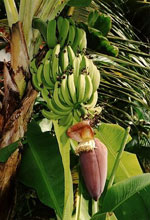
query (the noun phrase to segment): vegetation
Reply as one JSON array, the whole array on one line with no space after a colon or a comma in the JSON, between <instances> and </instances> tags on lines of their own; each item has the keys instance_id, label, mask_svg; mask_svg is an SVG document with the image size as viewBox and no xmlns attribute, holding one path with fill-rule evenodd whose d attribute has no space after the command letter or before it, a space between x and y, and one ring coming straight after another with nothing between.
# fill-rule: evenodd
<instances>
[{"instance_id":1,"label":"vegetation","mask_svg":"<svg viewBox=\"0 0 150 220\"><path fill-rule=\"evenodd\" d=\"M95 220L99 219L124 220L146 220L150 219L149 204L150 182L149 163L150 123L149 124L150 103L149 99L150 95L150 55L148 20L144 20L138 25L138 16L149 9L149 3L144 1L140 3L136 1L117 1L101 0L87 1L83 0L79 2L74 0L66 1L45 0L27 1L4 0L0 5L0 48L12 54L10 62L1 61L0 70L0 214L1 220L12 219L18 220L29 219ZM130 20L133 12L134 19Z\"/></svg>"}]
</instances>

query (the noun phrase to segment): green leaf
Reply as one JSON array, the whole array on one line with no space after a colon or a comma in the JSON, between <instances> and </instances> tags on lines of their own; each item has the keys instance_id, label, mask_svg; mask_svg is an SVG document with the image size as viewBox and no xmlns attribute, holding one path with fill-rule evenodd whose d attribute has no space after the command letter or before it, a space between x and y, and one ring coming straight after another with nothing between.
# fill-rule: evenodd
<instances>
[{"instance_id":1,"label":"green leaf","mask_svg":"<svg viewBox=\"0 0 150 220\"><path fill-rule=\"evenodd\" d=\"M108 171L107 178L109 179L110 176L113 168L116 157L120 148L123 137L124 137L125 131L123 128L118 125L102 123L98 128L96 131L96 137L98 137L106 146L108 150ZM124 151L120 162L118 168L115 179L115 182L118 182L125 179L130 177L133 176L141 174L142 172L141 168L135 155L131 153L125 152ZM131 139L131 137L129 137L128 140L129 142ZM132 166L132 170L131 168Z\"/></svg>"},{"instance_id":2,"label":"green leaf","mask_svg":"<svg viewBox=\"0 0 150 220\"><path fill-rule=\"evenodd\" d=\"M122 204L115 210L115 213L118 218L118 219L125 220L134 220L132 219L141 220L149 220L150 218L150 208L149 210L150 204L150 186L148 186L141 191L137 193Z\"/></svg>"},{"instance_id":3,"label":"green leaf","mask_svg":"<svg viewBox=\"0 0 150 220\"><path fill-rule=\"evenodd\" d=\"M112 212L108 213L99 214L99 213L94 215L91 219L92 220L117 220L117 219L114 213Z\"/></svg>"},{"instance_id":4,"label":"green leaf","mask_svg":"<svg viewBox=\"0 0 150 220\"><path fill-rule=\"evenodd\" d=\"M150 204L150 199L149 201L150 193L149 195L148 190L143 190L139 193L137 193L121 205L115 210L115 213L118 218L119 219L124 220L128 219L129 220L133 220L134 218L138 220L149 220L150 218L150 213L148 213L148 211ZM98 128L99 131L99 135L97 130L97 134L98 136L101 140L101 141L105 143L108 148L109 153L108 154L108 180L112 169L113 164L120 147L120 143L118 143L122 140L119 138L123 138L124 133L124 129L117 125L103 124ZM128 178L128 177L137 175L141 173L143 173L142 172L135 155L127 152L124 152L120 162L120 166L118 167L118 171L115 180L115 182Z\"/></svg>"},{"instance_id":5,"label":"green leaf","mask_svg":"<svg viewBox=\"0 0 150 220\"><path fill-rule=\"evenodd\" d=\"M28 144L25 149L23 156L19 173L19 180L26 185L35 189L37 192L39 199L46 205L54 208L59 217L62 218L63 209L64 205L64 173L63 166L56 138L49 133L48 132L42 133L40 128L36 122L32 121L28 127L27 136L27 140Z\"/></svg>"},{"instance_id":6,"label":"green leaf","mask_svg":"<svg viewBox=\"0 0 150 220\"><path fill-rule=\"evenodd\" d=\"M6 162L13 152L17 149L19 144L19 140L1 149L0 150L0 162L4 162L2 163Z\"/></svg>"},{"instance_id":7,"label":"green leaf","mask_svg":"<svg viewBox=\"0 0 150 220\"><path fill-rule=\"evenodd\" d=\"M142 175L141 175L134 177L128 179L115 184L110 188L107 191L103 201L102 207L102 211L104 212L108 212L113 211L128 199L135 194L143 189L147 186L150 185L150 174L144 174Z\"/></svg>"},{"instance_id":8,"label":"green leaf","mask_svg":"<svg viewBox=\"0 0 150 220\"><path fill-rule=\"evenodd\" d=\"M67 127L66 129L66 127L59 126L57 121L53 121L54 125L55 132L58 142L63 164L64 170L65 188L65 198L64 205L63 220L66 220L71 219L73 208L73 189L72 178L70 168L70 143L69 138L65 140L65 144L63 141L64 139L61 138L64 133L65 135Z\"/></svg>"},{"instance_id":9,"label":"green leaf","mask_svg":"<svg viewBox=\"0 0 150 220\"><path fill-rule=\"evenodd\" d=\"M69 6L78 7L86 7L90 5L91 1L92 0L70 0L68 3Z\"/></svg>"}]
</instances>

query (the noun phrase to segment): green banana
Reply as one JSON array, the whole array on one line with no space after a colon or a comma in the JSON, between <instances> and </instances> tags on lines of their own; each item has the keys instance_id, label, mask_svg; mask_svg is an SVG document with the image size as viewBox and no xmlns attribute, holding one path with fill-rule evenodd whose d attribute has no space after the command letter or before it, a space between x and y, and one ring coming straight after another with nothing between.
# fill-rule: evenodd
<instances>
[{"instance_id":1,"label":"green banana","mask_svg":"<svg viewBox=\"0 0 150 220\"><path fill-rule=\"evenodd\" d=\"M85 92L84 101L82 102L88 102L86 101L90 100L91 97L93 93L93 84L91 79L89 75L86 74L85 78L86 82Z\"/></svg>"},{"instance_id":2,"label":"green banana","mask_svg":"<svg viewBox=\"0 0 150 220\"><path fill-rule=\"evenodd\" d=\"M67 46L68 55L69 59L69 63L72 67L73 66L73 62L75 58L75 56L74 52L71 47L72 46Z\"/></svg>"},{"instance_id":3,"label":"green banana","mask_svg":"<svg viewBox=\"0 0 150 220\"><path fill-rule=\"evenodd\" d=\"M85 94L85 74L83 74L81 73L78 78L77 94L77 98L79 103L83 102Z\"/></svg>"},{"instance_id":4,"label":"green banana","mask_svg":"<svg viewBox=\"0 0 150 220\"><path fill-rule=\"evenodd\" d=\"M37 68L36 63L36 59L35 58L31 61L30 66L30 70L31 74L36 74L38 69Z\"/></svg>"},{"instance_id":5,"label":"green banana","mask_svg":"<svg viewBox=\"0 0 150 220\"><path fill-rule=\"evenodd\" d=\"M49 70L50 68L49 76L50 74L50 79L54 85L55 83L55 82L53 74L52 67L53 63L52 65L52 60L50 60L49 65L50 65ZM56 79L57 77L58 76L55 77ZM56 74L57 74L57 73L56 72Z\"/></svg>"},{"instance_id":6,"label":"green banana","mask_svg":"<svg viewBox=\"0 0 150 220\"><path fill-rule=\"evenodd\" d=\"M53 89L54 88L54 84L51 79L50 76L51 68L51 64L50 66L51 61L47 59L46 61L45 59L43 70L43 75L46 82L48 86L52 88Z\"/></svg>"},{"instance_id":7,"label":"green banana","mask_svg":"<svg viewBox=\"0 0 150 220\"><path fill-rule=\"evenodd\" d=\"M55 102L54 99L49 99L47 103L47 107L56 114L61 116L65 116L69 114L70 113L70 109L69 111L61 111L63 110L59 108Z\"/></svg>"},{"instance_id":8,"label":"green banana","mask_svg":"<svg viewBox=\"0 0 150 220\"><path fill-rule=\"evenodd\" d=\"M74 79L75 85L77 88L78 82L79 73L80 67L80 58L79 57L75 57L73 61L73 69Z\"/></svg>"},{"instance_id":9,"label":"green banana","mask_svg":"<svg viewBox=\"0 0 150 220\"><path fill-rule=\"evenodd\" d=\"M59 71L59 58L60 48L60 44L57 44L54 49L52 55L52 71L53 81L56 82L58 73Z\"/></svg>"},{"instance_id":10,"label":"green banana","mask_svg":"<svg viewBox=\"0 0 150 220\"><path fill-rule=\"evenodd\" d=\"M71 47L73 43L75 38L75 27L72 25L70 25L69 30L67 42L67 45L71 45Z\"/></svg>"},{"instance_id":11,"label":"green banana","mask_svg":"<svg viewBox=\"0 0 150 220\"><path fill-rule=\"evenodd\" d=\"M79 110L81 114L81 117L83 117L87 115L88 113L87 107L86 109L84 106L81 106Z\"/></svg>"},{"instance_id":12,"label":"green banana","mask_svg":"<svg viewBox=\"0 0 150 220\"><path fill-rule=\"evenodd\" d=\"M40 85L42 84L42 80L43 70L43 64L42 62L38 68L37 73L37 79Z\"/></svg>"},{"instance_id":13,"label":"green banana","mask_svg":"<svg viewBox=\"0 0 150 220\"><path fill-rule=\"evenodd\" d=\"M83 30L80 28L76 27L75 33L75 37L74 41L72 45L72 49L73 49L75 53L77 53L79 49L79 46L81 42L81 40L83 36Z\"/></svg>"},{"instance_id":14,"label":"green banana","mask_svg":"<svg viewBox=\"0 0 150 220\"><path fill-rule=\"evenodd\" d=\"M64 48L60 53L60 65L63 72L66 71L67 68L69 64L68 52L67 47L66 45Z\"/></svg>"},{"instance_id":15,"label":"green banana","mask_svg":"<svg viewBox=\"0 0 150 220\"><path fill-rule=\"evenodd\" d=\"M68 77L68 86L71 98L72 98L73 103L77 104L75 103L77 102L76 95L76 89L74 81L74 75L73 74L69 74Z\"/></svg>"},{"instance_id":16,"label":"green banana","mask_svg":"<svg viewBox=\"0 0 150 220\"><path fill-rule=\"evenodd\" d=\"M50 86L46 81L44 77L43 71L43 67L44 65L45 64L41 63L38 69L37 74L37 78L39 85L39 86L43 87L44 86L49 89L52 89L53 87L54 86Z\"/></svg>"},{"instance_id":17,"label":"green banana","mask_svg":"<svg viewBox=\"0 0 150 220\"><path fill-rule=\"evenodd\" d=\"M59 90L59 98L60 100L64 105L67 104L64 99L61 91L61 87Z\"/></svg>"},{"instance_id":18,"label":"green banana","mask_svg":"<svg viewBox=\"0 0 150 220\"><path fill-rule=\"evenodd\" d=\"M79 58L80 62L82 61L82 55L80 53L76 56Z\"/></svg>"},{"instance_id":19,"label":"green banana","mask_svg":"<svg viewBox=\"0 0 150 220\"><path fill-rule=\"evenodd\" d=\"M95 91L92 96L91 98L85 106L83 103L83 107L84 106L88 109L94 108L97 102L98 98L98 93L99 92Z\"/></svg>"},{"instance_id":20,"label":"green banana","mask_svg":"<svg viewBox=\"0 0 150 220\"><path fill-rule=\"evenodd\" d=\"M86 56L82 56L82 60L80 64L80 72L84 72L88 73L89 71L89 60Z\"/></svg>"},{"instance_id":21,"label":"green banana","mask_svg":"<svg viewBox=\"0 0 150 220\"><path fill-rule=\"evenodd\" d=\"M59 86L60 88L58 80L55 84L54 93L53 94L53 98L55 101L55 102L59 108L63 110L64 111L69 111L70 110L71 112L72 108L72 107L69 106L62 103L59 97L60 90Z\"/></svg>"},{"instance_id":22,"label":"green banana","mask_svg":"<svg viewBox=\"0 0 150 220\"><path fill-rule=\"evenodd\" d=\"M50 97L50 93L47 89L46 87L43 87L41 91L41 94L43 98L46 103L49 102Z\"/></svg>"},{"instance_id":23,"label":"green banana","mask_svg":"<svg viewBox=\"0 0 150 220\"><path fill-rule=\"evenodd\" d=\"M50 120L57 120L61 118L63 116L58 115L51 111L51 112L44 109L42 109L42 113L44 117Z\"/></svg>"},{"instance_id":24,"label":"green banana","mask_svg":"<svg viewBox=\"0 0 150 220\"><path fill-rule=\"evenodd\" d=\"M74 119L78 122L80 121L81 114L79 110L78 109L74 109L73 114Z\"/></svg>"},{"instance_id":25,"label":"green banana","mask_svg":"<svg viewBox=\"0 0 150 220\"><path fill-rule=\"evenodd\" d=\"M32 80L33 86L34 86L36 90L41 91L41 88L37 79L37 74L32 74Z\"/></svg>"},{"instance_id":26,"label":"green banana","mask_svg":"<svg viewBox=\"0 0 150 220\"><path fill-rule=\"evenodd\" d=\"M93 92L94 92L98 89L100 82L100 73L96 66L93 64L94 65L93 68L93 72L94 70L93 75L92 81L93 85Z\"/></svg>"},{"instance_id":27,"label":"green banana","mask_svg":"<svg viewBox=\"0 0 150 220\"><path fill-rule=\"evenodd\" d=\"M55 20L51 20L48 22L47 31L47 43L49 48L54 48L55 47L57 43L56 30L56 20L54 19Z\"/></svg>"},{"instance_id":28,"label":"green banana","mask_svg":"<svg viewBox=\"0 0 150 220\"><path fill-rule=\"evenodd\" d=\"M45 79L43 73L41 77L42 82L41 87L45 87L46 89L53 90L54 86L53 87L48 85L48 84Z\"/></svg>"},{"instance_id":29,"label":"green banana","mask_svg":"<svg viewBox=\"0 0 150 220\"><path fill-rule=\"evenodd\" d=\"M72 113L68 114L70 115L65 116L59 120L59 125L64 126L68 126L66 125L70 126L72 124L73 118Z\"/></svg>"},{"instance_id":30,"label":"green banana","mask_svg":"<svg viewBox=\"0 0 150 220\"><path fill-rule=\"evenodd\" d=\"M48 59L50 60L52 57L52 55L53 49L49 49L46 54L44 58L44 61Z\"/></svg>"},{"instance_id":31,"label":"green banana","mask_svg":"<svg viewBox=\"0 0 150 220\"><path fill-rule=\"evenodd\" d=\"M61 17L60 15L57 20L57 28L59 33L60 33L62 25L63 19L62 15Z\"/></svg>"},{"instance_id":32,"label":"green banana","mask_svg":"<svg viewBox=\"0 0 150 220\"><path fill-rule=\"evenodd\" d=\"M63 47L67 38L69 30L69 26L70 26L68 19L64 18L62 22L62 24L59 35L59 40L61 48Z\"/></svg>"},{"instance_id":33,"label":"green banana","mask_svg":"<svg viewBox=\"0 0 150 220\"><path fill-rule=\"evenodd\" d=\"M87 47L87 43L86 32L82 29L81 29L83 33L82 32L82 37L80 42L79 45L79 49L81 52L85 52Z\"/></svg>"},{"instance_id":34,"label":"green banana","mask_svg":"<svg viewBox=\"0 0 150 220\"><path fill-rule=\"evenodd\" d=\"M64 75L61 83L61 91L64 101L65 99L65 104L66 102L69 106L73 106L73 104L71 100L71 98L69 94L69 91L67 83L68 79L67 81L67 75Z\"/></svg>"},{"instance_id":35,"label":"green banana","mask_svg":"<svg viewBox=\"0 0 150 220\"><path fill-rule=\"evenodd\" d=\"M75 21L70 17L68 18L70 25L75 26Z\"/></svg>"}]
</instances>

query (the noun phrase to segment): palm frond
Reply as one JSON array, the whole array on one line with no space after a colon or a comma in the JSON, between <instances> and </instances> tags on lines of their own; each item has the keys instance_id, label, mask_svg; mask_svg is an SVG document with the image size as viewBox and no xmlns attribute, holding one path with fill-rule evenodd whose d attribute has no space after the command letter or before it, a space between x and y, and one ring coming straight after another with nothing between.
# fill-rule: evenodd
<instances>
[{"instance_id":1,"label":"palm frond","mask_svg":"<svg viewBox=\"0 0 150 220\"><path fill-rule=\"evenodd\" d=\"M114 57L89 49L89 52L93 58L94 61L101 73L101 83L99 89L99 100L98 98L99 105L103 106L103 109L101 117L102 120L120 124L125 127L130 124L134 124L136 126L139 119L137 116L137 109L142 106L146 111L150 111L150 56L149 52L150 50L150 46L147 41L147 43L143 43L141 39L137 35L134 28L126 18L123 10L120 5L121 5L121 1L95 0L91 3L91 7L79 9L75 12L74 17L78 22L82 21L87 22L88 13L94 9L100 10L99 11L112 17L112 28L108 36L108 38L112 45L119 47L119 53L117 57ZM122 0L122 5L124 2Z\"/></svg>"}]
</instances>

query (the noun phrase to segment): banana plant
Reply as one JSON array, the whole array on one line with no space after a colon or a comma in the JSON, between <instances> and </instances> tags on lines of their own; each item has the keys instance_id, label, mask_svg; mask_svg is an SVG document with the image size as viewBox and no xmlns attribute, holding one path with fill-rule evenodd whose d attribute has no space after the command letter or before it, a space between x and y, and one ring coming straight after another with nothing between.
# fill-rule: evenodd
<instances>
[{"instance_id":1,"label":"banana plant","mask_svg":"<svg viewBox=\"0 0 150 220\"><path fill-rule=\"evenodd\" d=\"M30 61L37 52L38 48L41 43L41 37L37 31L32 29L32 21L34 16L42 19L45 21L50 20L60 13L68 1L52 1L54 0L49 1L43 0L35 1L31 1L21 0L19 3L18 1L19 7L18 9L14 0L6 1L4 3L8 20L8 24L11 29L10 39L9 43L11 51L11 64L4 63L3 77L4 81L4 86L4 95L2 100L1 121L1 143L0 148L3 148L8 145L14 142L23 137L27 127L27 123L31 116L34 101L37 96L37 92L32 87L30 78L29 67ZM11 181L16 172L17 167L20 161L21 155L19 150L17 149L10 157L5 164L1 164L1 171L0 176L1 180L0 191L0 197L1 211L0 216L4 219L8 219L11 214L10 208L11 204L9 206L8 203L9 195L11 191ZM71 6L73 4L70 2Z\"/></svg>"},{"instance_id":2,"label":"banana plant","mask_svg":"<svg viewBox=\"0 0 150 220\"><path fill-rule=\"evenodd\" d=\"M61 1L29 1L21 0L19 5L19 9L17 9L15 1L13 0L8 1L4 1L9 26L11 29L9 40L9 45L11 49L11 59L10 64L4 62L3 75L3 84L1 85L4 89L4 93L2 101L2 107L0 116L1 118L1 135L0 148L3 148L8 145L14 142L23 137L25 132L27 128L27 124L31 116L32 111L34 102L37 96L37 92L33 88L31 84L30 78L29 67L30 59L32 59L35 46L34 41L38 38L32 30L32 22L33 16L41 17L46 20L48 18L56 16L57 12L62 10L65 5L68 1L59 2ZM19 162L20 164L21 155L19 150L17 149L9 158L6 163L1 164L0 173L0 203L1 207L0 211L0 215L2 219L8 219L11 214L11 210L13 198L10 203L9 197L13 189L12 180L14 178Z\"/></svg>"},{"instance_id":3,"label":"banana plant","mask_svg":"<svg viewBox=\"0 0 150 220\"><path fill-rule=\"evenodd\" d=\"M109 216L109 212L113 212L113 219L117 214L116 209L134 195L139 198L137 194L150 184L148 174L127 179L142 172L134 155L123 152L126 144L129 140L129 129L125 130L120 127L105 124L99 125L96 120L101 111L101 107L96 105L98 98L98 90L100 79L100 74L98 68L89 57L84 55L87 46L85 31L74 23L73 19L64 18L58 15L67 3L67 1L30 1L20 0L19 13L14 1L9 1L4 1L6 9L9 25L11 29L10 45L11 49L11 64L4 63L4 69L3 73L4 81L4 96L2 104L1 119L2 126L0 159L3 164L1 164L0 183L0 205L2 208L0 215L3 219L9 219L11 215L11 211L8 205L8 199L11 192L10 188L12 179L15 175L19 163L21 159L20 149L28 121L31 117L34 102L39 91L42 105L42 115L52 121L56 137L46 134L43 135L39 128L35 123L31 123L28 128L27 135L27 149L20 173L20 180L25 184L36 189L39 198L44 204L49 206L55 210L58 219L66 220L71 219L79 220L85 218L82 211L86 209L86 219L96 219L102 216L105 220ZM77 196L77 205L73 211L73 179L70 168L71 164L70 151L79 156L81 171L81 175L78 179L76 198ZM90 199L85 199L86 193L96 200L102 195L102 207L99 211L98 202L92 201L92 213L87 212L90 204ZM136 170L132 173L125 163L127 157L136 164ZM130 72L133 73L133 69L140 66L126 60L122 63L133 67ZM112 140L116 139L117 144L106 138L109 131L112 136ZM45 147L50 142L51 149L46 148L42 149L43 140L45 140ZM111 57L114 67L120 68L115 62L117 58ZM69 5L73 6L81 6L71 0ZM130 97L138 101L137 94L131 94ZM103 54L102 59L109 60L109 56ZM143 73L150 68L144 66L142 69ZM54 155L50 162L48 158L48 154ZM37 30L32 30L32 24L35 29L39 29L42 35L42 37ZM56 169L56 159L57 161L57 171L54 176L53 169ZM108 150L108 174L107 171L107 148ZM104 190L106 175L108 182ZM120 132L120 139L118 144L118 137L117 132ZM91 124L93 124L99 126L92 129ZM101 31L106 36L108 31ZM127 95L128 90L121 93ZM57 172L60 172L60 176L57 178ZM85 0L81 4L85 6ZM108 203L112 198L112 204ZM86 187L88 192L84 193ZM91 27L90 31L95 31ZM32 86L31 79L30 72L32 76ZM124 190L124 195L122 192L122 187ZM39 51L39 45L42 47ZM45 42L41 43L44 38ZM57 184L58 190L55 189ZM95 59L95 63L99 61ZM139 74L135 78L139 78ZM41 138L38 142L38 137ZM46 22L48 18L48 25ZM30 166L32 163L32 170Z\"/></svg>"}]
</instances>

